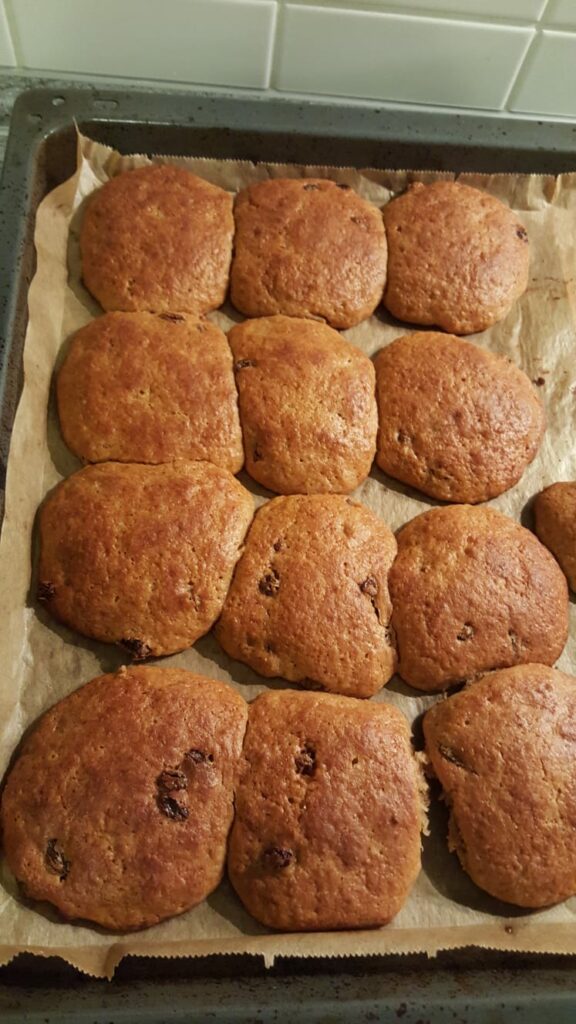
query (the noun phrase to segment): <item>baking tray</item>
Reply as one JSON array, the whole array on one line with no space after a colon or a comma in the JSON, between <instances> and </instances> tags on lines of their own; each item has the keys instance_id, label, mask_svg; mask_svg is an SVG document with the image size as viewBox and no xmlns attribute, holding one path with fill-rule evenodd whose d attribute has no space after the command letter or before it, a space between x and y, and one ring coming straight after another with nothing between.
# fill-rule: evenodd
<instances>
[{"instance_id":1,"label":"baking tray","mask_svg":"<svg viewBox=\"0 0 576 1024\"><path fill-rule=\"evenodd\" d=\"M46 193L72 174L75 166L75 125L88 136L122 151L270 161L459 171L559 173L576 169L576 126L570 123L434 112L408 112L374 105L323 103L267 95L193 90L184 93L62 86L24 91L14 106L0 192L0 515L11 428L21 387L23 345L27 318L27 290L34 271L33 225L37 206ZM570 957L503 954L471 949L439 955L433 962L421 955L322 960L281 959L267 971L259 958L234 956L165 960L126 958L112 982L89 980L61 961L21 956L0 971L0 1019L6 1023L108 1021L292 1021L295 1013L311 1022L398 1021L410 1024L444 1021L471 1022L519 1020L539 1024L547 1013L554 1022L573 1021L576 1013L576 962Z\"/></svg>"}]
</instances>

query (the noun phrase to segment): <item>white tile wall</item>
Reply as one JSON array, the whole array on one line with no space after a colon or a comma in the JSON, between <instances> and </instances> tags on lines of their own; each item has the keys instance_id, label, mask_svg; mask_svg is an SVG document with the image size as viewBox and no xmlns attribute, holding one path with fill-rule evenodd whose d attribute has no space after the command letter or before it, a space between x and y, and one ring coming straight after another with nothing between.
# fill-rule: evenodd
<instances>
[{"instance_id":1,"label":"white tile wall","mask_svg":"<svg viewBox=\"0 0 576 1024\"><path fill-rule=\"evenodd\" d=\"M502 108L533 34L533 29L440 19L406 17L401 15L310 7L289 4L286 8L283 32L279 46L276 85L283 90L380 99L393 98L401 101L496 109Z\"/></svg>"},{"instance_id":2,"label":"white tile wall","mask_svg":"<svg viewBox=\"0 0 576 1024\"><path fill-rule=\"evenodd\" d=\"M4 8L0 5L0 67L12 67L16 65L15 55L11 36Z\"/></svg>"},{"instance_id":3,"label":"white tile wall","mask_svg":"<svg viewBox=\"0 0 576 1024\"><path fill-rule=\"evenodd\" d=\"M566 32L544 31L536 41L521 79L511 101L511 109L516 111L549 114L559 114L576 117L576 33Z\"/></svg>"},{"instance_id":4,"label":"white tile wall","mask_svg":"<svg viewBox=\"0 0 576 1024\"><path fill-rule=\"evenodd\" d=\"M266 89L303 94L368 99L411 105L437 105L491 111L505 110L512 116L544 114L576 120L576 0L0 0L0 65L75 74L123 76L162 81Z\"/></svg>"}]
</instances>

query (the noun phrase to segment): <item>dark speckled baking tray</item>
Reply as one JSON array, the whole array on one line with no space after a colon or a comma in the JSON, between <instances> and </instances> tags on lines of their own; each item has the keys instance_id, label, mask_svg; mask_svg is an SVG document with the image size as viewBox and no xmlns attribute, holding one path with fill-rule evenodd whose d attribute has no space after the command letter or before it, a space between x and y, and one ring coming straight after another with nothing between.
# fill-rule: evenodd
<instances>
[{"instance_id":1,"label":"dark speckled baking tray","mask_svg":"<svg viewBox=\"0 0 576 1024\"><path fill-rule=\"evenodd\" d=\"M3 486L13 418L21 387L21 357L27 318L27 291L34 269L33 229L36 207L44 195L73 172L75 164L75 128L123 152L162 153L270 161L459 171L559 173L576 169L576 124L428 112L412 113L372 105L316 103L255 93L241 94L189 91L184 94L72 87L63 89L25 90L14 107L0 191L0 490ZM295 1019L328 1024L402 1020L402 1024L507 1022L568 1024L576 1019L576 963L571 957L511 955L471 949L439 955L433 962L421 955L322 960L281 959L268 972L257 958L233 956L175 960L125 959L112 982L89 980L60 961L22 956L0 971L0 1020L6 1024L48 1024L98 1022L130 1024L167 1021L272 1022L292 1024Z\"/></svg>"}]
</instances>

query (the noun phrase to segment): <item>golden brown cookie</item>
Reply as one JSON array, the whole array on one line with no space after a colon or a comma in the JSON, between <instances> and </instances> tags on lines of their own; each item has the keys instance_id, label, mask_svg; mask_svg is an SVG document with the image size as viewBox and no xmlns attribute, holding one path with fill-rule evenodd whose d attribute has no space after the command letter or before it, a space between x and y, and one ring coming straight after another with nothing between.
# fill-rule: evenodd
<instances>
[{"instance_id":1,"label":"golden brown cookie","mask_svg":"<svg viewBox=\"0 0 576 1024\"><path fill-rule=\"evenodd\" d=\"M40 546L38 597L54 617L79 632L96 639L124 646L137 659L173 653L188 647L209 630L220 613L253 511L252 497L229 472L205 462L180 462L155 466L109 463L86 467L62 482L49 496L39 512Z\"/></svg>"},{"instance_id":2,"label":"golden brown cookie","mask_svg":"<svg viewBox=\"0 0 576 1024\"><path fill-rule=\"evenodd\" d=\"M265 692L252 703L243 754L243 767L236 799L236 814L229 845L228 874L240 898L254 918L271 927L292 931L383 926L400 910L419 872L422 802L420 774L411 747L409 725L397 709L384 703L359 702L350 698L283 690Z\"/></svg>"},{"instance_id":3,"label":"golden brown cookie","mask_svg":"<svg viewBox=\"0 0 576 1024\"><path fill-rule=\"evenodd\" d=\"M534 662L552 665L561 653L568 635L568 595L566 581L554 559L530 531L492 508L461 505L436 508L413 519L398 534L398 555L390 575L390 590L393 607L392 624L396 634L399 662L398 671L406 682L421 690L440 690L493 669Z\"/></svg>"},{"instance_id":4,"label":"golden brown cookie","mask_svg":"<svg viewBox=\"0 0 576 1024\"><path fill-rule=\"evenodd\" d=\"M537 495L534 504L535 527L538 537L555 556L567 578L571 589L576 592L576 482L560 482L549 486Z\"/></svg>"},{"instance_id":5,"label":"golden brown cookie","mask_svg":"<svg viewBox=\"0 0 576 1024\"><path fill-rule=\"evenodd\" d=\"M427 752L450 808L449 844L474 882L494 897L526 907L541 907L556 903L576 894L576 759L574 755L576 736L576 679L545 666L530 664L491 673L454 696L435 705L423 718Z\"/></svg>"},{"instance_id":6,"label":"golden brown cookie","mask_svg":"<svg viewBox=\"0 0 576 1024\"><path fill-rule=\"evenodd\" d=\"M383 210L389 248L388 273L384 304L396 318L417 324L436 326L455 334L466 334L481 331L504 318L527 287L530 255L527 233L514 212L491 195L471 187L450 181L438 181L429 185L415 183L404 193L390 202Z\"/></svg>"},{"instance_id":7,"label":"golden brown cookie","mask_svg":"<svg viewBox=\"0 0 576 1024\"><path fill-rule=\"evenodd\" d=\"M109 929L128 930L146 927L184 911L202 901L216 888L223 874L228 832L232 822L234 792L247 716L247 704L229 685L182 670L136 667L96 678L54 706L38 723L22 745L3 792L0 820L7 863L29 898L52 902L66 919L87 919Z\"/></svg>"},{"instance_id":8,"label":"golden brown cookie","mask_svg":"<svg viewBox=\"0 0 576 1024\"><path fill-rule=\"evenodd\" d=\"M206 460L236 473L243 467L244 455L231 353L224 334L212 323L179 314L115 313L97 318L77 332L57 377L57 399L61 430L68 447L83 460L158 463L177 459Z\"/></svg>"},{"instance_id":9,"label":"golden brown cookie","mask_svg":"<svg viewBox=\"0 0 576 1024\"><path fill-rule=\"evenodd\" d=\"M129 171L112 178L89 198L81 227L80 244L83 283L106 310L203 313L221 306L227 293L234 229L231 194L182 168L172 165L154 165Z\"/></svg>"},{"instance_id":10,"label":"golden brown cookie","mask_svg":"<svg viewBox=\"0 0 576 1024\"><path fill-rule=\"evenodd\" d=\"M528 377L509 360L452 335L422 332L398 338L379 352L375 360L379 414L377 461L379 466L391 476L436 498L457 502L478 503L499 495L516 483L537 452L544 431L545 419L543 407Z\"/></svg>"},{"instance_id":11,"label":"golden brown cookie","mask_svg":"<svg viewBox=\"0 0 576 1024\"><path fill-rule=\"evenodd\" d=\"M281 316L246 321L232 328L228 336L234 357L247 469L251 476L270 490L285 494L297 493L350 492L368 476L374 456L377 421L374 366L369 358L330 327L310 320Z\"/></svg>"},{"instance_id":12,"label":"golden brown cookie","mask_svg":"<svg viewBox=\"0 0 576 1024\"><path fill-rule=\"evenodd\" d=\"M258 510L216 629L216 636L226 652L266 677L280 676L312 688L324 689L359 697L371 697L389 680L395 670L396 658L389 627L391 607L388 589L388 574L397 548L392 532L370 509L339 495L278 497Z\"/></svg>"},{"instance_id":13,"label":"golden brown cookie","mask_svg":"<svg viewBox=\"0 0 576 1024\"><path fill-rule=\"evenodd\" d=\"M386 277L387 252L385 231L380 210L357 195L349 186L324 179L266 179L238 193L234 208L236 231L231 277L231 299L236 308L249 317L280 314L326 320L334 328L348 328L367 318L381 301Z\"/></svg>"}]
</instances>

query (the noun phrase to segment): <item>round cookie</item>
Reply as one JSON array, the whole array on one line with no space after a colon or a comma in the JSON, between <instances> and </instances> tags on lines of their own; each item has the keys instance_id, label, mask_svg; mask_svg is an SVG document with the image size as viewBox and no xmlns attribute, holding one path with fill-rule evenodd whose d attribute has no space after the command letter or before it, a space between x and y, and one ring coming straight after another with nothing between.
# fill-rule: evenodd
<instances>
[{"instance_id":1,"label":"round cookie","mask_svg":"<svg viewBox=\"0 0 576 1024\"><path fill-rule=\"evenodd\" d=\"M249 721L243 752L243 766L236 796L236 814L229 845L228 872L233 885L249 912L266 926L292 931L383 926L400 910L420 870L420 836L423 814L423 782L412 750L408 723L397 709L385 703L361 702L345 697L280 690L262 693L250 706Z\"/></svg>"},{"instance_id":2,"label":"round cookie","mask_svg":"<svg viewBox=\"0 0 576 1024\"><path fill-rule=\"evenodd\" d=\"M204 313L221 305L227 293L234 227L231 194L175 165L152 165L125 172L112 178L89 198L80 231L80 249L84 284L105 310Z\"/></svg>"},{"instance_id":3,"label":"round cookie","mask_svg":"<svg viewBox=\"0 0 576 1024\"><path fill-rule=\"evenodd\" d=\"M220 883L225 863L227 835L233 819L234 788L247 718L247 704L230 685L182 670L136 667L94 679L47 711L25 740L10 771L3 791L0 818L7 864L30 898L52 902L66 919L86 919L112 930L130 930L147 927L200 903Z\"/></svg>"},{"instance_id":4,"label":"round cookie","mask_svg":"<svg viewBox=\"0 0 576 1024\"><path fill-rule=\"evenodd\" d=\"M535 528L538 537L554 555L568 579L570 588L576 592L576 482L559 482L548 487L537 495L534 504Z\"/></svg>"},{"instance_id":5,"label":"round cookie","mask_svg":"<svg viewBox=\"0 0 576 1024\"><path fill-rule=\"evenodd\" d=\"M456 502L477 503L499 495L516 483L537 452L546 425L543 407L528 377L509 360L452 335L422 332L398 338L379 352L375 360L379 414L377 464L389 475L438 499Z\"/></svg>"},{"instance_id":6,"label":"round cookie","mask_svg":"<svg viewBox=\"0 0 576 1024\"><path fill-rule=\"evenodd\" d=\"M396 634L399 660L398 671L405 681L416 688L429 691L440 690L493 669L533 662L553 664L561 653L568 635L568 593L565 578L551 555L530 531L492 508L457 505L433 509L413 519L397 534L398 554L390 574L390 591L393 607L392 624Z\"/></svg>"},{"instance_id":7,"label":"round cookie","mask_svg":"<svg viewBox=\"0 0 576 1024\"><path fill-rule=\"evenodd\" d=\"M170 462L176 459L206 460L234 472L241 470L244 458L231 353L224 334L212 323L179 314L161 314L112 312L99 317L77 331L57 378L57 397L61 431L69 449L87 462L115 461L153 463Z\"/></svg>"},{"instance_id":8,"label":"round cookie","mask_svg":"<svg viewBox=\"0 0 576 1024\"><path fill-rule=\"evenodd\" d=\"M386 206L383 211L389 248L388 273L384 304L395 317L416 324L436 326L455 334L466 334L481 331L504 318L527 287L530 255L527 233L514 212L492 196L474 188L451 181L438 181L429 185L415 183Z\"/></svg>"},{"instance_id":9,"label":"round cookie","mask_svg":"<svg viewBox=\"0 0 576 1024\"><path fill-rule=\"evenodd\" d=\"M188 647L209 630L220 613L253 511L252 497L232 475L208 462L178 462L156 466L110 463L86 467L62 482L48 497L39 512L40 547L38 597L54 617L86 636L125 647L137 659L173 653Z\"/></svg>"},{"instance_id":10,"label":"round cookie","mask_svg":"<svg viewBox=\"0 0 576 1024\"><path fill-rule=\"evenodd\" d=\"M576 679L545 666L530 664L491 673L459 693L434 705L424 718L423 724L428 756L444 790L444 796L450 808L449 847L457 853L463 867L476 884L495 897L524 907L538 908L557 903L576 894L576 760L573 753L576 736Z\"/></svg>"},{"instance_id":11,"label":"round cookie","mask_svg":"<svg viewBox=\"0 0 576 1024\"><path fill-rule=\"evenodd\" d=\"M281 316L246 321L232 328L228 336L234 357L247 470L254 479L271 490L284 494L297 493L350 492L368 476L374 456L377 421L374 368L370 359L330 327L310 320Z\"/></svg>"},{"instance_id":12,"label":"round cookie","mask_svg":"<svg viewBox=\"0 0 576 1024\"><path fill-rule=\"evenodd\" d=\"M348 328L369 317L381 300L386 278L387 246L381 211L355 193L349 186L324 179L266 179L239 192L234 207L236 230L231 277L231 299L236 308L249 317L268 316L279 314L325 320L334 328Z\"/></svg>"},{"instance_id":13,"label":"round cookie","mask_svg":"<svg viewBox=\"0 0 576 1024\"><path fill-rule=\"evenodd\" d=\"M276 497L257 512L215 632L226 653L268 677L281 676L310 688L323 689L358 697L371 697L391 678L397 662L389 626L391 608L387 578L396 552L396 542L389 528L368 508L343 497L334 495Z\"/></svg>"}]
</instances>

